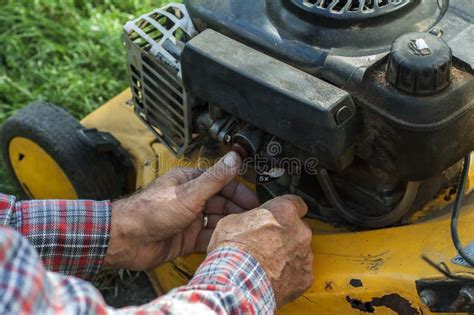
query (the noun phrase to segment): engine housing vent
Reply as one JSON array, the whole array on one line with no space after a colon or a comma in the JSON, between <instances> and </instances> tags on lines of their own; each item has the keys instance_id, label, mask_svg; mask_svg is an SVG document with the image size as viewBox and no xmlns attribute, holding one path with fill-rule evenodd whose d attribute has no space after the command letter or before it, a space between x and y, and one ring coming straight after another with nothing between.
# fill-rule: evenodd
<instances>
[{"instance_id":1,"label":"engine housing vent","mask_svg":"<svg viewBox=\"0 0 474 315\"><path fill-rule=\"evenodd\" d=\"M191 103L182 82L180 56L186 42L197 34L184 5L180 4L171 4L159 9L155 10L127 23L125 27L125 39L134 105L137 114L164 145L176 155L182 154L190 144L192 140L191 129Z\"/></svg>"},{"instance_id":2,"label":"engine housing vent","mask_svg":"<svg viewBox=\"0 0 474 315\"><path fill-rule=\"evenodd\" d=\"M354 18L384 15L400 9L414 0L292 0L293 3L304 10L317 14L339 18Z\"/></svg>"}]
</instances>

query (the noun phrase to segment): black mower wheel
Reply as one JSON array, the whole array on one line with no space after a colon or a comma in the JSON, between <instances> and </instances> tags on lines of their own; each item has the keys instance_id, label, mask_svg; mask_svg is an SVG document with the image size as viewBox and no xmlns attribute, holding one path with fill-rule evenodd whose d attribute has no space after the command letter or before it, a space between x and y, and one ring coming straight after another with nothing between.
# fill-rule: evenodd
<instances>
[{"instance_id":1,"label":"black mower wheel","mask_svg":"<svg viewBox=\"0 0 474 315\"><path fill-rule=\"evenodd\" d=\"M1 131L1 141L2 155L6 169L24 195L34 199L94 199L98 200L115 199L124 193L124 184L127 180L118 168L116 158L109 152L99 152L93 147L82 139L79 131L85 129L77 120L64 110L54 105L44 102L36 102L18 111L3 124Z\"/></svg>"}]
</instances>

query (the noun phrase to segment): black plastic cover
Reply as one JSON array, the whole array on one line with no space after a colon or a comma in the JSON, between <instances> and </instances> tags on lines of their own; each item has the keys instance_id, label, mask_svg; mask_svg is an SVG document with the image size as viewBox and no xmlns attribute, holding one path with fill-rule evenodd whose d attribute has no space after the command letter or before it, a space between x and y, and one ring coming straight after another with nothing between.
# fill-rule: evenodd
<instances>
[{"instance_id":1,"label":"black plastic cover","mask_svg":"<svg viewBox=\"0 0 474 315\"><path fill-rule=\"evenodd\" d=\"M295 5L295 0L185 0L186 6L198 31L210 28L248 45L304 71L319 76L323 70L328 54L340 56L367 56L389 51L393 40L406 33L425 31L438 21L444 8L436 0L421 0L399 1L407 4L388 11L382 9L383 13L374 15L373 9L370 14L360 14L358 19L347 18L348 14L332 13L302 5ZM315 3L313 0L306 3ZM322 1L328 3L334 1ZM450 2L460 2L460 0Z\"/></svg>"},{"instance_id":2,"label":"black plastic cover","mask_svg":"<svg viewBox=\"0 0 474 315\"><path fill-rule=\"evenodd\" d=\"M356 148L356 154L373 166L381 168L406 180L415 181L425 180L449 167L461 159L474 148L474 76L453 65L451 72L451 84L441 92L426 96L419 96L402 93L390 84L385 77L385 64L370 73L363 82L364 89L354 90L351 94L358 106L358 112L361 122L361 136Z\"/></svg>"},{"instance_id":3,"label":"black plastic cover","mask_svg":"<svg viewBox=\"0 0 474 315\"><path fill-rule=\"evenodd\" d=\"M182 55L183 84L195 95L215 105L258 128L289 142L302 149L312 153L321 160L335 160L342 156L355 142L356 132L356 119L354 103L348 93L332 85L217 32L210 30L206 30L187 43Z\"/></svg>"}]
</instances>

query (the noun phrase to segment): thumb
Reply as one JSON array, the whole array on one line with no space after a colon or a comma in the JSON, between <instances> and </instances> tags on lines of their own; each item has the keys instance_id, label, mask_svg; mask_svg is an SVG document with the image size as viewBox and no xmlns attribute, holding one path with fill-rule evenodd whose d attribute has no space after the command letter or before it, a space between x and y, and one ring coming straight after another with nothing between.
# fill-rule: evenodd
<instances>
[{"instance_id":1,"label":"thumb","mask_svg":"<svg viewBox=\"0 0 474 315\"><path fill-rule=\"evenodd\" d=\"M230 182L235 178L242 164L242 159L238 153L231 151L223 157L214 165L198 177L184 184L184 190L188 192L187 200L193 204L202 202L207 200L218 193L220 191Z\"/></svg>"}]
</instances>

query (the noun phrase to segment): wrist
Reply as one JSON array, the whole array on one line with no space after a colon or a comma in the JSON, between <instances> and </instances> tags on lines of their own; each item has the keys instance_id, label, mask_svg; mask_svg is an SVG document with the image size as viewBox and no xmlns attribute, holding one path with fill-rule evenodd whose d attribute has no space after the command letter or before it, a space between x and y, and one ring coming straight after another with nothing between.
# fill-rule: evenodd
<instances>
[{"instance_id":1,"label":"wrist","mask_svg":"<svg viewBox=\"0 0 474 315\"><path fill-rule=\"evenodd\" d=\"M116 201L112 204L111 217L110 234L108 246L106 254L104 258L103 267L106 269L116 269L123 268L129 264L131 250L133 247L133 241L136 229L134 226L135 221L129 214L130 201L126 199Z\"/></svg>"}]
</instances>

